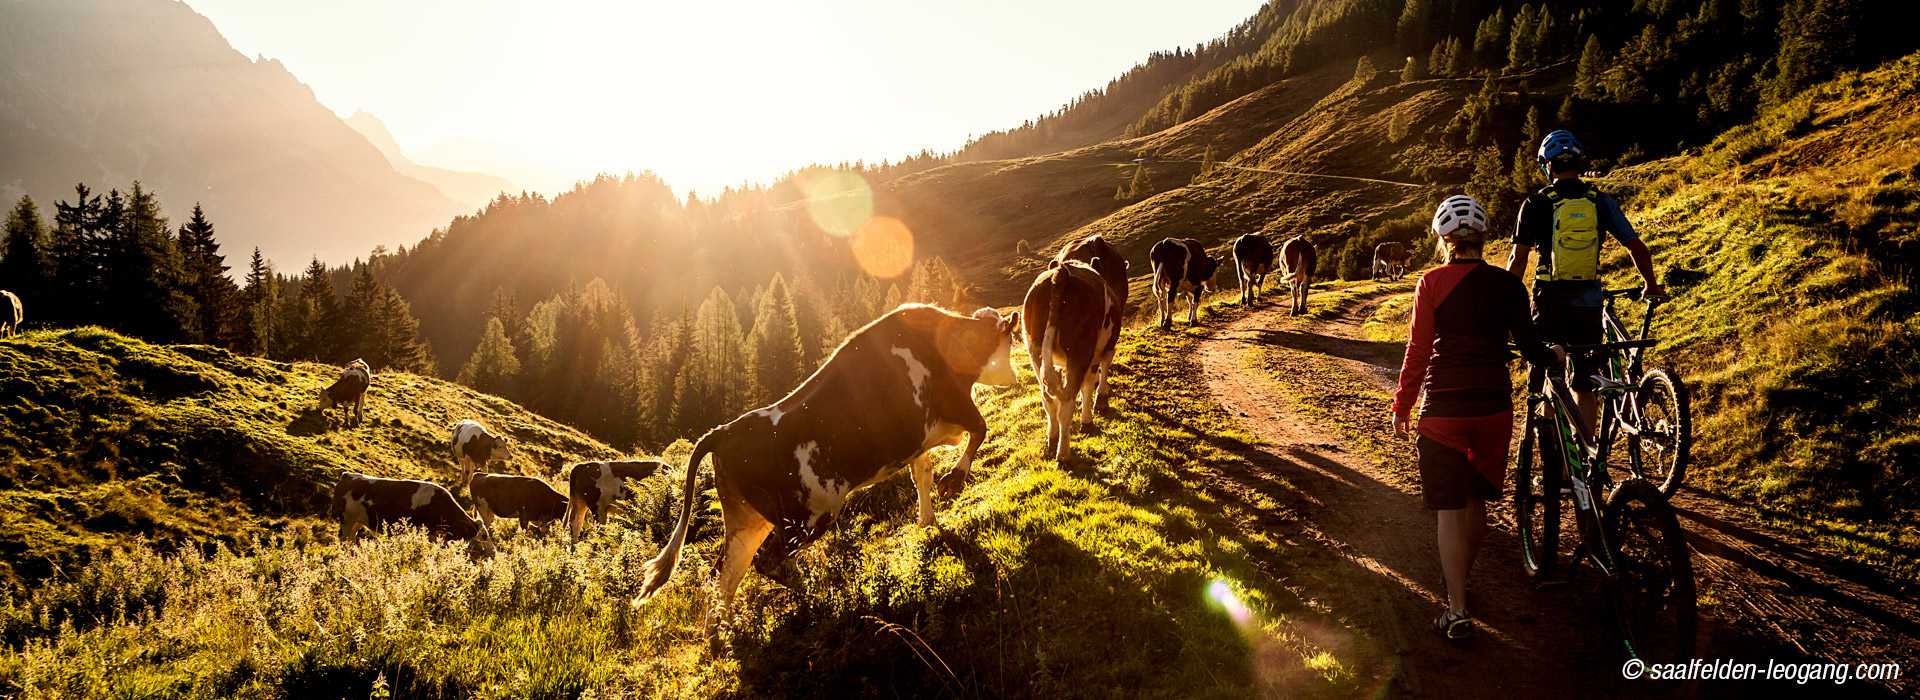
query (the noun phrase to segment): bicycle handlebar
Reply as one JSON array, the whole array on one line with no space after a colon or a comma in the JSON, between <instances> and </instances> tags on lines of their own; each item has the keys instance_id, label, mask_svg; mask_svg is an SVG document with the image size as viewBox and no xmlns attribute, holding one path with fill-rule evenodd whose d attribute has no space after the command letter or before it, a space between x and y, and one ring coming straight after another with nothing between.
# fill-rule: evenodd
<instances>
[{"instance_id":1,"label":"bicycle handlebar","mask_svg":"<svg viewBox=\"0 0 1920 700\"><path fill-rule=\"evenodd\" d=\"M1638 339L1634 340L1595 344L1577 345L1566 345L1562 347L1571 355L1576 354L1593 354L1614 352L1626 350L1653 348L1659 343L1656 339Z\"/></svg>"},{"instance_id":2,"label":"bicycle handlebar","mask_svg":"<svg viewBox=\"0 0 1920 700\"><path fill-rule=\"evenodd\" d=\"M1624 298L1634 300L1642 300L1643 288L1608 289L1603 292L1604 297L1609 299L1618 298ZM1668 295L1656 295L1643 299L1650 304L1659 304L1669 299Z\"/></svg>"}]
</instances>

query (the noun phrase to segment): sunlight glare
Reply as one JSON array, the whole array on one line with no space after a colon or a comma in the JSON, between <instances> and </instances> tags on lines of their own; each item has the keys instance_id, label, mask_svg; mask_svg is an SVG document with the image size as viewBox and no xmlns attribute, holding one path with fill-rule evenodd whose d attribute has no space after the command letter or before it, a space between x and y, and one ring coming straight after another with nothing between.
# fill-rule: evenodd
<instances>
[{"instance_id":1,"label":"sunlight glare","mask_svg":"<svg viewBox=\"0 0 1920 700\"><path fill-rule=\"evenodd\" d=\"M834 236L847 236L861 229L872 218L874 210L873 193L865 179L856 173L840 170L822 170L801 176L798 181L805 198L805 206L813 222L824 231Z\"/></svg>"},{"instance_id":2,"label":"sunlight glare","mask_svg":"<svg viewBox=\"0 0 1920 700\"><path fill-rule=\"evenodd\" d=\"M1208 586L1207 595L1238 627L1245 630L1253 624L1253 614L1249 607L1244 604L1234 592L1228 583L1222 579L1214 579Z\"/></svg>"},{"instance_id":3,"label":"sunlight glare","mask_svg":"<svg viewBox=\"0 0 1920 700\"><path fill-rule=\"evenodd\" d=\"M853 233L851 247L854 258L861 268L870 275L883 279L896 278L906 273L913 263L914 251L914 236L905 223L896 218L885 216L876 216L870 218Z\"/></svg>"}]
</instances>

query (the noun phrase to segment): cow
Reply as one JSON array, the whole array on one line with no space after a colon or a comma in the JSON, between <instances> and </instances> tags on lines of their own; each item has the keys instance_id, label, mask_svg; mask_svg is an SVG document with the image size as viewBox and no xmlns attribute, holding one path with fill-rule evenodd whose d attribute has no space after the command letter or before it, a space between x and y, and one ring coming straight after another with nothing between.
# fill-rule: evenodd
<instances>
[{"instance_id":1,"label":"cow","mask_svg":"<svg viewBox=\"0 0 1920 700\"><path fill-rule=\"evenodd\" d=\"M459 421L453 426L451 443L452 453L457 467L461 472L460 485L468 485L475 471L495 461L505 462L511 459L508 441L504 438L491 434L486 427L473 419Z\"/></svg>"},{"instance_id":2,"label":"cow","mask_svg":"<svg viewBox=\"0 0 1920 700\"><path fill-rule=\"evenodd\" d=\"M459 505L447 489L432 482L383 478L348 472L341 475L332 492L332 505L341 522L339 536L342 542L353 542L362 528L377 530L390 524L405 522L421 527L437 538L468 540L470 552L490 555L494 550L492 535L485 523L475 518Z\"/></svg>"},{"instance_id":3,"label":"cow","mask_svg":"<svg viewBox=\"0 0 1920 700\"><path fill-rule=\"evenodd\" d=\"M1234 241L1233 252L1241 295L1242 306L1251 305L1257 299L1266 277L1272 270L1274 262L1274 249L1271 243L1264 235L1257 233L1247 233Z\"/></svg>"},{"instance_id":4,"label":"cow","mask_svg":"<svg viewBox=\"0 0 1920 700\"><path fill-rule=\"evenodd\" d=\"M1197 240L1168 238L1156 243L1150 250L1150 258L1153 268L1153 292L1158 304L1161 328L1170 328L1172 323L1172 307L1175 296L1184 292L1189 296L1189 324L1197 324L1197 308L1201 295L1212 290L1212 279L1217 270L1218 264Z\"/></svg>"},{"instance_id":5,"label":"cow","mask_svg":"<svg viewBox=\"0 0 1920 700\"><path fill-rule=\"evenodd\" d=\"M1409 256L1404 244L1389 241L1378 244L1375 249L1372 266L1371 279L1377 281L1383 278L1396 280L1405 274Z\"/></svg>"},{"instance_id":6,"label":"cow","mask_svg":"<svg viewBox=\"0 0 1920 700\"><path fill-rule=\"evenodd\" d=\"M626 494L625 481L647 478L666 464L651 460L624 460L616 461L576 463L569 468L569 502L566 515L571 538L578 540L590 512L598 524L603 524L616 500Z\"/></svg>"},{"instance_id":7,"label":"cow","mask_svg":"<svg viewBox=\"0 0 1920 700\"><path fill-rule=\"evenodd\" d=\"M495 517L506 517L520 520L522 525L544 533L547 522L558 520L566 515L568 499L543 479L518 475L480 473L473 476L469 486L471 496L480 519L491 529Z\"/></svg>"},{"instance_id":8,"label":"cow","mask_svg":"<svg viewBox=\"0 0 1920 700\"><path fill-rule=\"evenodd\" d=\"M698 466L710 453L725 530L718 575L719 608L725 608L750 564L777 582L791 580L786 565L795 552L824 533L851 494L909 468L918 493L918 522L922 527L934 525L932 448L965 442L957 466L938 484L944 498L959 493L988 427L972 398L973 384L1012 385L1016 380L1009 353L1019 320L985 307L968 316L925 305L908 303L853 332L810 377L782 399L711 430L698 440L689 457L678 524L659 554L647 563L638 602L648 600L667 583L678 562L693 514Z\"/></svg>"},{"instance_id":9,"label":"cow","mask_svg":"<svg viewBox=\"0 0 1920 700\"><path fill-rule=\"evenodd\" d=\"M0 289L0 301L4 301L4 307L0 307L0 337L12 337L17 333L24 320L24 304L17 295L10 291Z\"/></svg>"},{"instance_id":10,"label":"cow","mask_svg":"<svg viewBox=\"0 0 1920 700\"><path fill-rule=\"evenodd\" d=\"M1284 243L1281 250L1282 276L1285 283L1290 286L1291 296L1290 314L1297 315L1306 313L1308 296L1316 263L1316 252L1312 243L1303 236L1295 236Z\"/></svg>"},{"instance_id":11,"label":"cow","mask_svg":"<svg viewBox=\"0 0 1920 700\"><path fill-rule=\"evenodd\" d=\"M1099 358L1112 356L1109 344L1121 322L1121 310L1109 292L1109 286L1092 265L1078 261L1054 262L1035 279L1027 294L1020 314L1027 352L1042 389L1043 405L1049 421L1045 453L1064 463L1069 459L1076 407L1083 426L1091 426L1095 385L1088 374L1101 372Z\"/></svg>"},{"instance_id":12,"label":"cow","mask_svg":"<svg viewBox=\"0 0 1920 700\"><path fill-rule=\"evenodd\" d=\"M338 378L329 386L318 389L318 400L316 408L324 414L328 410L337 406L343 408L343 413L348 414L347 425L358 425L363 418L365 394L371 383L372 371L367 363L361 359L356 359L344 367Z\"/></svg>"},{"instance_id":13,"label":"cow","mask_svg":"<svg viewBox=\"0 0 1920 700\"><path fill-rule=\"evenodd\" d=\"M1055 258L1059 262L1076 261L1085 262L1099 273L1108 286L1108 292L1118 313L1123 316L1129 294L1128 274L1130 265L1119 250L1097 234L1071 243L1064 247ZM1101 354L1096 358L1095 383L1096 410L1103 414L1108 413L1109 397L1109 372L1122 330L1122 324L1115 324Z\"/></svg>"}]
</instances>

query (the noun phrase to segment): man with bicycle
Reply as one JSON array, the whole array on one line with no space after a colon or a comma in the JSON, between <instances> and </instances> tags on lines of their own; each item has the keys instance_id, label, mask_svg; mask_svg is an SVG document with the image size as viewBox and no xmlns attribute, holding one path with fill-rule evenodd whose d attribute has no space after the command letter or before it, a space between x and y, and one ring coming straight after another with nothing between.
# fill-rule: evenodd
<instances>
[{"instance_id":1,"label":"man with bicycle","mask_svg":"<svg viewBox=\"0 0 1920 700\"><path fill-rule=\"evenodd\" d=\"M1599 274L1602 231L1625 246L1644 284L1643 297L1662 297L1665 291L1657 280L1651 253L1623 214L1617 201L1579 178L1587 163L1583 145L1568 131L1555 130L1542 140L1536 158L1550 184L1524 201L1517 220L1507 270L1524 281L1526 265L1535 249L1541 251L1533 291L1533 318L1545 342L1562 345L1587 345L1601 342L1603 330L1601 318L1604 292ZM1596 427L1599 399L1593 377L1600 369L1601 358L1586 353L1574 356L1569 384L1574 391L1583 422L1590 431ZM1541 378L1537 371L1528 385L1537 390Z\"/></svg>"}]
</instances>

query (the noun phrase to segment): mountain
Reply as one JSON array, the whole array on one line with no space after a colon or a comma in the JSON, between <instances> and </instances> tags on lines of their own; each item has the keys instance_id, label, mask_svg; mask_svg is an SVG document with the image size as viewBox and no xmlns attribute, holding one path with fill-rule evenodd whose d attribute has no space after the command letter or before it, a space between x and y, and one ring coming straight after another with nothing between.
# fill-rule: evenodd
<instances>
[{"instance_id":1,"label":"mountain","mask_svg":"<svg viewBox=\"0 0 1920 700\"><path fill-rule=\"evenodd\" d=\"M398 372L376 375L362 426L340 430L338 411L330 418L312 410L315 392L339 375L337 366L272 362L202 345L158 346L95 328L35 332L0 344L0 389L9 399L0 411L0 513L0 589L23 580L39 579L140 539L162 546L219 542L240 546L266 531L297 538L318 533L289 525L326 513L329 485L341 470L448 482L454 469L447 445L450 426L461 419L475 418L513 440L513 470L549 477L570 461L615 456L616 451L568 427L528 412L515 404L447 382Z\"/></svg>"},{"instance_id":2,"label":"mountain","mask_svg":"<svg viewBox=\"0 0 1920 700\"><path fill-rule=\"evenodd\" d=\"M0 4L0 195L10 201L29 193L47 210L82 181L100 191L138 181L164 196L165 211L178 220L197 202L205 206L229 252L259 246L283 268L292 269L313 255L336 262L364 255L374 246L407 243L470 207L395 169L378 149L317 101L311 91L275 59L248 59L231 48L209 20L174 0L19 0Z\"/></svg>"},{"instance_id":3,"label":"mountain","mask_svg":"<svg viewBox=\"0 0 1920 700\"><path fill-rule=\"evenodd\" d=\"M504 178L480 173L466 172L418 164L410 159L399 146L383 122L374 115L365 111L357 111L344 122L374 145L397 171L407 176L433 185L444 195L467 207L477 209L504 192L513 192L517 189L514 183Z\"/></svg>"}]
</instances>

